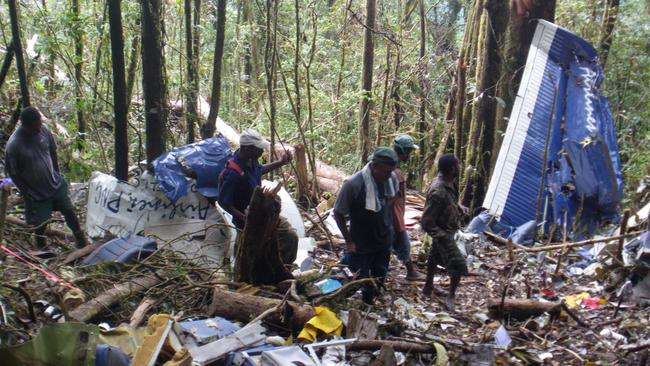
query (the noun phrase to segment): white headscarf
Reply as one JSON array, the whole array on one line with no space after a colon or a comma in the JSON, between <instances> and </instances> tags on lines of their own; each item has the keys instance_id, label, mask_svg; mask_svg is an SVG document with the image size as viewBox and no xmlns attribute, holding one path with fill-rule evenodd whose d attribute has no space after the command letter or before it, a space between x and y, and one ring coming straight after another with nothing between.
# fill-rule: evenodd
<instances>
[{"instance_id":1,"label":"white headscarf","mask_svg":"<svg viewBox=\"0 0 650 366\"><path fill-rule=\"evenodd\" d=\"M270 143L264 139L260 133L253 129L249 128L242 133L240 137L240 146L254 146L261 149L267 149L270 145Z\"/></svg>"}]
</instances>

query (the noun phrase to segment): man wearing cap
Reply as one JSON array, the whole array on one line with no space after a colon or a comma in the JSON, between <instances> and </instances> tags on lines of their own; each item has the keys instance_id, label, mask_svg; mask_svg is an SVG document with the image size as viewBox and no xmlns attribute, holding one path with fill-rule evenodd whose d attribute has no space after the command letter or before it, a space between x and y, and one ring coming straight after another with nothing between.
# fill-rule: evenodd
<instances>
[{"instance_id":1,"label":"man wearing cap","mask_svg":"<svg viewBox=\"0 0 650 366\"><path fill-rule=\"evenodd\" d=\"M77 247L84 247L87 243L84 233L81 228L68 193L68 185L59 169L56 144L50 131L43 123L40 111L34 107L27 107L21 113L20 117L21 123L8 140L5 152L5 170L23 195L25 203L25 218L27 223L35 227L36 241L37 247L44 248L46 244L45 235L46 227L53 211L60 211L64 216L66 223L73 233Z\"/></svg>"},{"instance_id":2,"label":"man wearing cap","mask_svg":"<svg viewBox=\"0 0 650 366\"><path fill-rule=\"evenodd\" d=\"M433 293L444 296L444 292L433 286L433 278L438 266L444 267L450 278L450 285L445 304L449 311L453 311L456 291L462 276L466 276L468 272L465 258L460 251L455 242L454 235L460 226L460 218L468 212L467 208L458 203L458 182L460 170L460 163L454 154L445 154L438 160L438 175L431 184L427 192L426 201L421 220L422 229L432 238L432 242L427 263L427 271L425 283L423 290L424 295L429 296Z\"/></svg>"},{"instance_id":3,"label":"man wearing cap","mask_svg":"<svg viewBox=\"0 0 650 366\"><path fill-rule=\"evenodd\" d=\"M394 150L386 147L378 147L369 159L370 161L364 168L347 179L340 190L333 210L336 223L346 242L346 255L343 262L353 271L358 273L358 278L376 278L377 286L364 286L362 290L364 303L372 304L387 274L391 247L394 235L392 206L396 190L394 181L391 177L399 159ZM345 217L349 217L350 223L349 231Z\"/></svg>"},{"instance_id":4,"label":"man wearing cap","mask_svg":"<svg viewBox=\"0 0 650 366\"><path fill-rule=\"evenodd\" d=\"M392 250L400 261L404 264L407 270L407 274L406 279L410 281L424 280L424 275L417 271L411 259L411 248L408 233L406 230L404 218L406 199L406 181L399 164L406 163L409 159L412 152L418 148L411 136L407 135L399 135L393 142L393 149L396 153L399 159L398 164L394 171L394 175L397 181L396 187L398 188L396 192L395 201L393 207L393 221L395 233Z\"/></svg>"},{"instance_id":5,"label":"man wearing cap","mask_svg":"<svg viewBox=\"0 0 650 366\"><path fill-rule=\"evenodd\" d=\"M240 147L228 161L224 170L220 176L218 202L220 206L232 215L234 226L243 231L246 218L245 212L256 187L261 185L262 175L272 170L280 168L292 160L292 154L287 150L278 161L262 165L258 161L265 149L269 148L270 144L255 129L247 129L240 135ZM282 216L279 224L278 237L280 253L284 263L289 264L295 260L298 239L296 233Z\"/></svg>"}]
</instances>

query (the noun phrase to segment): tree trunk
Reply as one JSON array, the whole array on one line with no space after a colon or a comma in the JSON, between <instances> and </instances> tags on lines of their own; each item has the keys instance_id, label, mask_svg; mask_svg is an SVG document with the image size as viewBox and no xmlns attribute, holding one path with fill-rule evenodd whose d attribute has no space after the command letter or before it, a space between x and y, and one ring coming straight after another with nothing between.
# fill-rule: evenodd
<instances>
[{"instance_id":1,"label":"tree trunk","mask_svg":"<svg viewBox=\"0 0 650 366\"><path fill-rule=\"evenodd\" d=\"M294 160L296 168L296 177L298 193L297 195L298 201L306 207L308 206L311 200L311 196L309 193L309 181L307 167L307 160L305 152L305 146L301 144L294 146Z\"/></svg>"},{"instance_id":2,"label":"tree trunk","mask_svg":"<svg viewBox=\"0 0 650 366\"><path fill-rule=\"evenodd\" d=\"M210 138L214 135L216 128L216 122L220 105L221 89L221 70L225 32L226 12L226 0L218 0L217 5L217 11L216 34L212 79L212 89L210 101L210 111L206 122L201 129L201 137L204 139Z\"/></svg>"},{"instance_id":3,"label":"tree trunk","mask_svg":"<svg viewBox=\"0 0 650 366\"><path fill-rule=\"evenodd\" d=\"M185 24L187 76L187 86L185 95L186 99L185 104L185 113L187 128L187 143L190 144L194 142L194 126L196 125L197 117L197 101L198 91L196 90L198 77L196 72L197 64L194 55L194 39L193 34L194 28L192 20L192 0L184 0Z\"/></svg>"},{"instance_id":4,"label":"tree trunk","mask_svg":"<svg viewBox=\"0 0 650 366\"><path fill-rule=\"evenodd\" d=\"M554 23L556 0L538 1L527 2L518 0L513 2L509 12L510 22L505 50L504 63L503 77L497 90L497 94L506 106L497 108L494 139L495 143L491 158L491 166L495 164L501 144L502 138L507 126L507 117L511 112L523 72L529 50L537 25L536 19L543 19Z\"/></svg>"},{"instance_id":5,"label":"tree trunk","mask_svg":"<svg viewBox=\"0 0 650 366\"><path fill-rule=\"evenodd\" d=\"M128 145L127 122L127 111L126 88L124 70L124 47L121 16L121 0L108 1L109 21L111 44L111 48L113 84L113 108L115 117L114 132L115 166L115 174L116 178L126 181L128 178Z\"/></svg>"},{"instance_id":6,"label":"tree trunk","mask_svg":"<svg viewBox=\"0 0 650 366\"><path fill-rule=\"evenodd\" d=\"M366 25L364 35L364 45L362 75L362 89L360 105L360 128L359 126L361 165L365 165L371 148L370 133L370 117L372 94L373 63L374 57L373 31L375 27L376 4L376 0L366 0Z\"/></svg>"},{"instance_id":7,"label":"tree trunk","mask_svg":"<svg viewBox=\"0 0 650 366\"><path fill-rule=\"evenodd\" d=\"M463 189L465 196L461 199L472 209L481 207L491 170L491 155L493 147L497 102L495 98L499 81L501 77L503 61L501 51L508 23L507 14L507 5L502 0L488 0L486 8L486 27L481 30L484 40L483 52L481 67L477 69L477 77L479 98L475 102L473 110L473 123L470 143L479 149L470 148L467 161L474 169L466 181L467 185Z\"/></svg>"},{"instance_id":8,"label":"tree trunk","mask_svg":"<svg viewBox=\"0 0 650 366\"><path fill-rule=\"evenodd\" d=\"M276 120L276 104L274 88L275 82L275 76L277 21L277 11L278 7L277 1L271 0L266 0L266 37L264 57L265 57L265 66L266 86L269 103L269 119L271 139L271 146L275 146ZM271 161L276 153L271 148ZM275 172L270 171L272 180Z\"/></svg>"},{"instance_id":9,"label":"tree trunk","mask_svg":"<svg viewBox=\"0 0 650 366\"><path fill-rule=\"evenodd\" d=\"M280 209L280 204L275 195L280 188L279 184L274 190L263 190L260 186L255 189L249 206L244 230L239 241L235 266L235 281L256 285L274 285L284 280L293 278L281 260L278 248L277 233Z\"/></svg>"},{"instance_id":10,"label":"tree trunk","mask_svg":"<svg viewBox=\"0 0 650 366\"><path fill-rule=\"evenodd\" d=\"M162 28L161 0L141 0L142 63L143 67L143 90L145 111L146 133L146 149L147 163L150 164L165 151L165 123L166 119L165 102L165 87L163 73L163 63Z\"/></svg>"},{"instance_id":11,"label":"tree trunk","mask_svg":"<svg viewBox=\"0 0 650 366\"><path fill-rule=\"evenodd\" d=\"M21 103L23 108L31 105L27 78L23 54L22 42L20 32L19 20L17 11L16 0L8 0L9 14L11 22L12 36L16 61L16 66L19 78L21 93Z\"/></svg>"},{"instance_id":12,"label":"tree trunk","mask_svg":"<svg viewBox=\"0 0 650 366\"><path fill-rule=\"evenodd\" d=\"M84 150L86 130L86 124L84 116L83 96L82 87L83 55L83 30L80 15L80 4L79 0L72 0L73 31L72 29L74 43L75 57L74 67L75 73L75 106L77 117L77 149L80 151Z\"/></svg>"},{"instance_id":13,"label":"tree trunk","mask_svg":"<svg viewBox=\"0 0 650 366\"><path fill-rule=\"evenodd\" d=\"M136 32L131 40L131 47L130 51L129 64L127 74L127 81L126 85L127 89L126 97L127 113L129 108L132 101L133 91L137 74L137 70L139 62L139 55L141 47L140 37Z\"/></svg>"},{"instance_id":14,"label":"tree trunk","mask_svg":"<svg viewBox=\"0 0 650 366\"><path fill-rule=\"evenodd\" d=\"M501 299L488 299L488 309L491 317L498 319L511 317L516 319L523 320L543 314L547 312L552 315L560 315L561 307L560 303L545 302L527 299L505 299L502 304Z\"/></svg>"},{"instance_id":15,"label":"tree trunk","mask_svg":"<svg viewBox=\"0 0 650 366\"><path fill-rule=\"evenodd\" d=\"M606 0L605 8L602 20L601 31L601 35L599 49L600 60L603 68L605 68L608 56L612 43L615 25L618 13L619 5L619 0Z\"/></svg>"},{"instance_id":16,"label":"tree trunk","mask_svg":"<svg viewBox=\"0 0 650 366\"><path fill-rule=\"evenodd\" d=\"M427 153L427 138L426 107L426 86L427 64L425 60L426 42L426 18L424 2L423 0L418 0L418 4L420 25L420 34L419 57L418 67L419 69L420 94L418 120L420 156L424 158ZM420 164L420 178L422 177L426 168L426 164Z\"/></svg>"},{"instance_id":17,"label":"tree trunk","mask_svg":"<svg viewBox=\"0 0 650 366\"><path fill-rule=\"evenodd\" d=\"M4 59L2 65L0 69L0 89L1 89L10 68L14 55L14 50L13 43L10 43L6 48L5 58Z\"/></svg>"}]
</instances>

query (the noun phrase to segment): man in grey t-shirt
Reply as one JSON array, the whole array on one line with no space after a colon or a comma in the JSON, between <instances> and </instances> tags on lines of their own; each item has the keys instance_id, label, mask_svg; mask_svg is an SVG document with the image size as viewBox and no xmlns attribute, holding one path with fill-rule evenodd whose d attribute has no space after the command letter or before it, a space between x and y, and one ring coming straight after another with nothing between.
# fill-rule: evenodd
<instances>
[{"instance_id":1,"label":"man in grey t-shirt","mask_svg":"<svg viewBox=\"0 0 650 366\"><path fill-rule=\"evenodd\" d=\"M85 236L81 228L69 197L67 183L59 171L58 160L55 142L49 129L42 124L40 112L34 107L27 107L20 114L21 123L8 140L5 153L5 171L12 179L24 197L26 222L35 227L36 243L39 248L43 248L46 244L44 235L47 223L50 219L52 211L60 211L64 216L67 224L73 232L77 246L82 247L87 244Z\"/></svg>"}]
</instances>

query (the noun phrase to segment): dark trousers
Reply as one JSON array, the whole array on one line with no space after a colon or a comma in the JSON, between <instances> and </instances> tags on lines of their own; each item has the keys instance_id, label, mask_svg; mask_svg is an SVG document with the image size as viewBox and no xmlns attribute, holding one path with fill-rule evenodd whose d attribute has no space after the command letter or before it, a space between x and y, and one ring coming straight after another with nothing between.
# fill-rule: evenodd
<instances>
[{"instance_id":1,"label":"dark trousers","mask_svg":"<svg viewBox=\"0 0 650 366\"><path fill-rule=\"evenodd\" d=\"M377 286L369 285L362 286L363 301L371 305L382 287L389 268L390 252L390 248L382 251L367 253L346 253L342 260L342 263L348 265L351 271L358 273L358 278L375 278L377 282Z\"/></svg>"},{"instance_id":2,"label":"dark trousers","mask_svg":"<svg viewBox=\"0 0 650 366\"><path fill-rule=\"evenodd\" d=\"M26 222L35 227L36 243L39 248L43 248L46 246L45 233L47 224L50 219L53 211L58 211L62 213L65 219L67 225L72 231L78 246L83 246L86 242L78 220L73 208L69 195L67 182L64 180L59 188L52 197L44 200L35 200L27 195L24 196Z\"/></svg>"}]
</instances>

